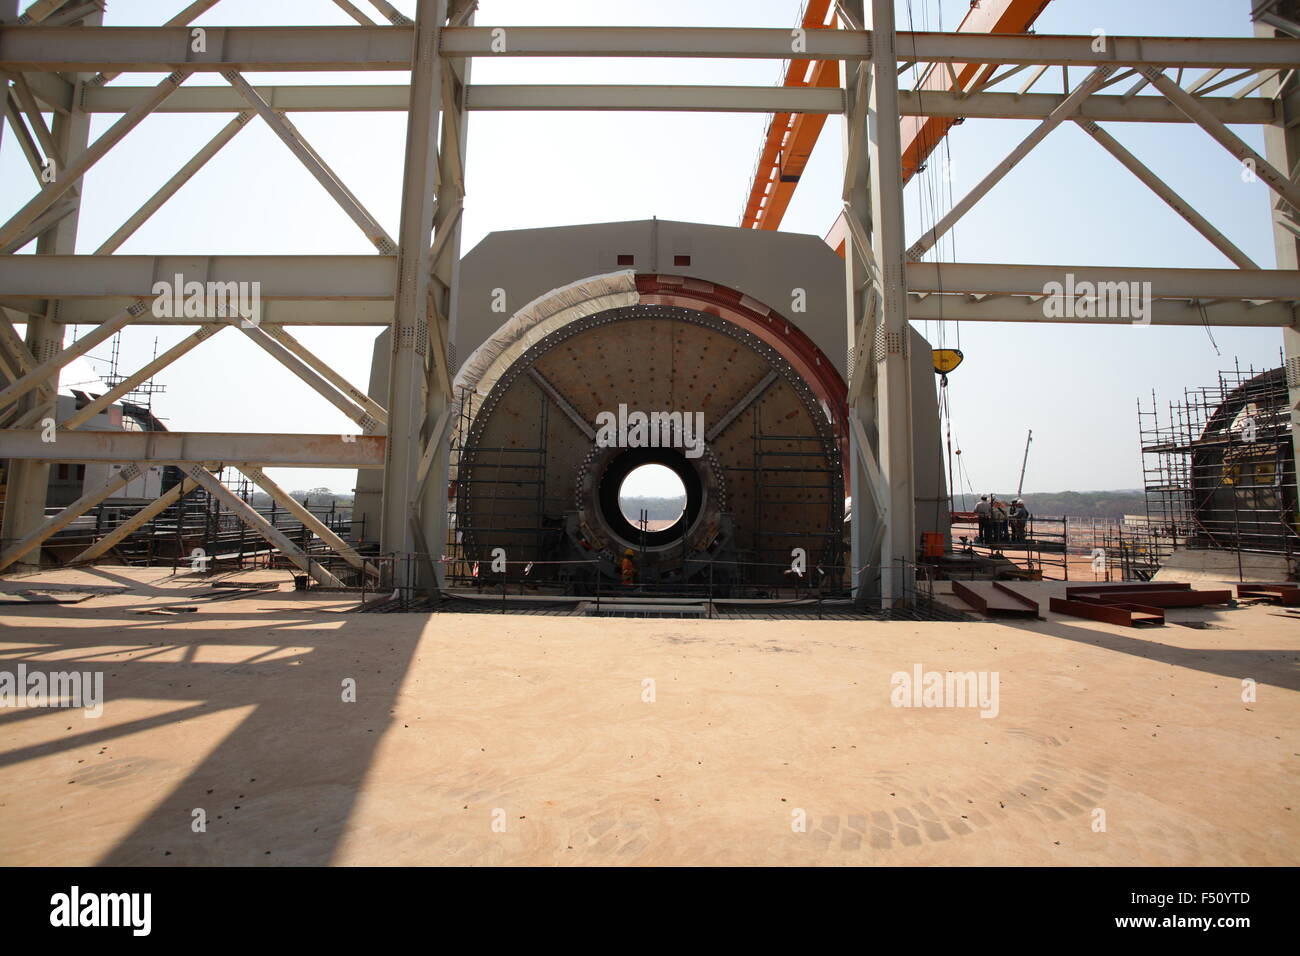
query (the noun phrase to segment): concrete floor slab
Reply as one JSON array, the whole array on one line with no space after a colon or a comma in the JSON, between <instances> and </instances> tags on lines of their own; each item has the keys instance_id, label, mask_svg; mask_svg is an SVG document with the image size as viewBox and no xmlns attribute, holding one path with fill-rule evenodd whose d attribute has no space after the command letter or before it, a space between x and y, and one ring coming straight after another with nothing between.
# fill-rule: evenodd
<instances>
[{"instance_id":1,"label":"concrete floor slab","mask_svg":"<svg viewBox=\"0 0 1300 956\"><path fill-rule=\"evenodd\" d=\"M503 615L355 614L349 595L294 593L285 572L252 572L240 579L281 581L277 591L212 601L210 583L157 570L108 567L4 579L2 588L116 586L79 604L0 606L0 670L103 670L107 703L99 719L68 709L0 708L0 863L21 865L366 864L1294 865L1300 857L1300 620L1273 607L1171 610L1165 628L1136 630L1063 617L1001 623L631 620ZM986 719L973 707L894 707L892 677L920 670L998 673L997 714ZM1242 701L1245 678L1257 681L1256 700ZM356 702L342 700L348 680L355 681ZM194 612L137 613L183 606Z\"/></svg>"}]
</instances>

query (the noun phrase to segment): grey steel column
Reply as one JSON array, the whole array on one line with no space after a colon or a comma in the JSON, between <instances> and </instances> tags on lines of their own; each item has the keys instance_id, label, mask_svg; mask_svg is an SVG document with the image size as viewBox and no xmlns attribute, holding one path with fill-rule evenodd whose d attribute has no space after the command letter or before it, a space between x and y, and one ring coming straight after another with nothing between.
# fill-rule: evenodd
<instances>
[{"instance_id":1,"label":"grey steel column","mask_svg":"<svg viewBox=\"0 0 1300 956\"><path fill-rule=\"evenodd\" d=\"M1300 84L1294 73L1283 72L1262 87L1261 94L1266 97L1275 97L1279 105L1276 121L1263 127L1267 159L1274 166L1294 179L1300 159ZM1293 324L1283 330L1286 379L1289 391L1291 430L1297 474L1300 474L1300 411L1300 310L1292 309ZM1300 269L1300 237L1281 223L1282 217L1288 215L1284 204L1272 193L1268 193L1269 208L1272 212L1277 263L1277 269ZM1274 9L1273 13L1292 21L1300 20L1300 0L1281 0ZM1255 24L1255 36L1269 38L1287 35L1264 22ZM1280 89L1281 79L1291 77L1284 90ZM1295 514L1287 516L1289 523L1295 524Z\"/></svg>"},{"instance_id":2,"label":"grey steel column","mask_svg":"<svg viewBox=\"0 0 1300 956\"><path fill-rule=\"evenodd\" d=\"M49 475L49 463L11 459L6 470L6 496L0 534L0 551L35 533L43 523ZM51 133L64 163L73 164L89 146L91 116L80 108L80 86L87 78L87 74L67 74L75 84L68 114L54 113ZM58 319L59 300L47 301L44 316L29 318L25 336L27 346L37 363L49 360L63 348L64 326ZM36 254L70 255L75 253L80 200L85 186L84 181L67 195L78 207L61 218L37 239ZM57 370L43 386L23 396L16 405L18 415L36 414L36 420L56 417L56 400L59 375ZM40 565L38 550L13 563L10 570L14 572L31 571ZM93 13L84 20L87 26L101 26L103 13Z\"/></svg>"},{"instance_id":3,"label":"grey steel column","mask_svg":"<svg viewBox=\"0 0 1300 956\"><path fill-rule=\"evenodd\" d=\"M445 566L439 559L447 538L447 492L449 477L449 433L444 416L450 412L452 384L460 358L452 353L459 294L460 251L467 127L466 97L470 79L471 59L444 60L442 140L438 171L437 211L434 222L434 240L430 260L430 342L433 359L428 370L428 403L424 439L434 447L424 450L431 463L427 477L422 483L418 515L427 545L433 552L432 564L439 587L445 583ZM472 9L465 19L472 26Z\"/></svg>"},{"instance_id":4,"label":"grey steel column","mask_svg":"<svg viewBox=\"0 0 1300 956\"><path fill-rule=\"evenodd\" d=\"M438 50L439 35L446 18L447 0L418 0L409 101L398 259L398 272L387 407L389 420L380 527L381 550L403 557L417 552L416 531L411 519L416 510L419 465L422 453L421 437L430 409L426 373L430 342L430 249L437 182L439 116L442 108L443 69Z\"/></svg>"},{"instance_id":5,"label":"grey steel column","mask_svg":"<svg viewBox=\"0 0 1300 956\"><path fill-rule=\"evenodd\" d=\"M889 500L880 554L882 606L890 606L914 591L916 549L910 362L908 356L908 325L900 119L898 105L896 41L893 0L871 0L872 82L870 121L872 240L882 276L882 312L874 347L877 366L877 417L881 469Z\"/></svg>"},{"instance_id":6,"label":"grey steel column","mask_svg":"<svg viewBox=\"0 0 1300 956\"><path fill-rule=\"evenodd\" d=\"M873 601L879 597L878 546L881 516L864 462L877 456L873 442L876 435L875 373L870 345L874 335L875 310L867 306L876 296L878 277L868 262L873 257L867 240L871 211L870 170L867 120L871 82L869 62L842 61L842 73L845 96L844 137L845 265L849 391L849 492L852 504L849 553L850 585L856 602ZM863 0L850 0L842 6L857 23L863 23ZM860 341L868 345L859 349Z\"/></svg>"}]
</instances>

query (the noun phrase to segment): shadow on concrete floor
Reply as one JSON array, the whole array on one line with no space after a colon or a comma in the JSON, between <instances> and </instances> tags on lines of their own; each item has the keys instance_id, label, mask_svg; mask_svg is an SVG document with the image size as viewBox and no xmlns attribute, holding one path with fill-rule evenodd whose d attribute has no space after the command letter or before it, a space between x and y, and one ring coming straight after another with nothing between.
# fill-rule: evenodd
<instances>
[{"instance_id":1,"label":"shadow on concrete floor","mask_svg":"<svg viewBox=\"0 0 1300 956\"><path fill-rule=\"evenodd\" d=\"M105 710L116 700L130 698L192 704L163 714L0 753L0 766L7 766L232 709L254 707L148 815L98 862L104 865L323 865L331 862L355 806L378 743L389 728L396 698L427 620L425 615L391 615L378 638L373 626L361 640L351 638L355 615L321 616L313 610L258 608L255 627L210 629L195 621L134 617L129 608L77 609L104 624L105 617L121 616L120 626L78 629L56 646L64 652L81 644L90 654L60 657L49 665L60 670L105 670ZM237 662L202 662L196 652L205 644L251 648L249 656ZM21 645L2 656L7 663L52 650L47 642L23 644L22 628L7 628L7 638ZM41 715L42 709L27 708L0 714L0 737L19 720ZM250 621L250 612L205 610L201 622ZM110 652L90 653L105 646L154 648L142 656L113 660ZM192 810L202 807L208 815L208 832L199 836L191 831ZM356 680L356 703L342 702L343 679ZM181 661L159 662L151 657L181 649ZM33 616L33 627L49 622ZM273 653L296 650L268 660Z\"/></svg>"}]
</instances>

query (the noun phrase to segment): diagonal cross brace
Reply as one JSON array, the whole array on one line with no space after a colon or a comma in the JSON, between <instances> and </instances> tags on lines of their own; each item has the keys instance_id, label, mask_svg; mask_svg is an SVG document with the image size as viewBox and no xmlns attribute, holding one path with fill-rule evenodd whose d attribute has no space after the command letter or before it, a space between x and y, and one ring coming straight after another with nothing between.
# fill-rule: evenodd
<instances>
[{"instance_id":1,"label":"diagonal cross brace","mask_svg":"<svg viewBox=\"0 0 1300 956\"><path fill-rule=\"evenodd\" d=\"M281 111L274 110L238 71L229 70L222 73L223 78L239 93L298 158L383 255L396 253L397 245L377 221L343 183Z\"/></svg>"}]
</instances>

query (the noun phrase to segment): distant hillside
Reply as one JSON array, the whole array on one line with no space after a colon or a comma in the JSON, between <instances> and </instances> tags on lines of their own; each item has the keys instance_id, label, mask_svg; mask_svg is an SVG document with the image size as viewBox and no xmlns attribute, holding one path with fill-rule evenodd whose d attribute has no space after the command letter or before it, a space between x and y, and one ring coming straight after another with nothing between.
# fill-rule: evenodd
<instances>
[{"instance_id":1,"label":"distant hillside","mask_svg":"<svg viewBox=\"0 0 1300 956\"><path fill-rule=\"evenodd\" d=\"M1080 492L1068 491L1052 493L1025 493L1023 497L1027 508L1033 515L1120 519L1125 514L1146 515L1145 493L1139 489L1123 490L1093 491ZM1014 493L997 493L998 498L1008 502L1015 497ZM968 508L973 506L978 497L973 500L967 495Z\"/></svg>"},{"instance_id":2,"label":"distant hillside","mask_svg":"<svg viewBox=\"0 0 1300 956\"><path fill-rule=\"evenodd\" d=\"M1119 520L1125 514L1146 515L1145 495L1142 490L1112 490L1087 492L1026 493L1023 497L1031 514L1056 517L1103 518ZM647 508L650 520L675 518L682 510L681 498L626 498L623 503L634 515L637 508ZM996 493L999 499L1009 502L1016 496L1012 493ZM967 508L972 508L978 499L967 495L965 500ZM962 500L959 496L954 504L960 509Z\"/></svg>"},{"instance_id":3,"label":"distant hillside","mask_svg":"<svg viewBox=\"0 0 1300 956\"><path fill-rule=\"evenodd\" d=\"M622 499L621 504L624 511L635 516L640 509L648 510L648 520L673 520L683 511L683 501L682 497L668 498L646 497L635 498L630 496Z\"/></svg>"}]
</instances>

